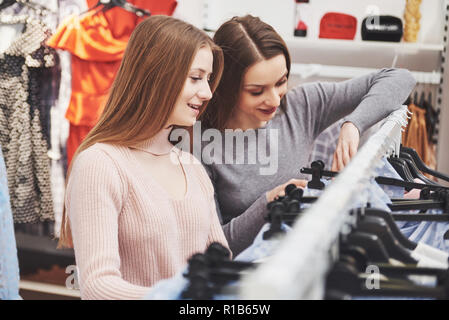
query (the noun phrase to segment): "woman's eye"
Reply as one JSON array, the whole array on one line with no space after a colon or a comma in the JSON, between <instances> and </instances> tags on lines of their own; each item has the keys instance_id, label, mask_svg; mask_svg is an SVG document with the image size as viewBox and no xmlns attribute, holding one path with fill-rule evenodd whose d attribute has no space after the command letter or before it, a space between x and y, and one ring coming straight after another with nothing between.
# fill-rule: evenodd
<instances>
[{"instance_id":1,"label":"woman's eye","mask_svg":"<svg viewBox=\"0 0 449 320\"><path fill-rule=\"evenodd\" d=\"M281 86L286 83L287 79L285 79L281 80L281 81L277 83L277 86Z\"/></svg>"},{"instance_id":2,"label":"woman's eye","mask_svg":"<svg viewBox=\"0 0 449 320\"><path fill-rule=\"evenodd\" d=\"M192 77L190 78L194 81L199 81L203 79L200 77Z\"/></svg>"},{"instance_id":3,"label":"woman's eye","mask_svg":"<svg viewBox=\"0 0 449 320\"><path fill-rule=\"evenodd\" d=\"M250 94L254 96L258 96L262 94L264 92L262 91L258 92L250 92Z\"/></svg>"}]
</instances>

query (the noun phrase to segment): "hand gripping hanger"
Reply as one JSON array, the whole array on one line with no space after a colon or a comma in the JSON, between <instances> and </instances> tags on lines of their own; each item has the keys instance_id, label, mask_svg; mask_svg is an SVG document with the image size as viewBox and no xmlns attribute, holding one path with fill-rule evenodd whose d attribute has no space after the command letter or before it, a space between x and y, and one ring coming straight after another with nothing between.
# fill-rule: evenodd
<instances>
[{"instance_id":1,"label":"hand gripping hanger","mask_svg":"<svg viewBox=\"0 0 449 320\"><path fill-rule=\"evenodd\" d=\"M381 162L381 158L386 154L399 154L399 150L401 138L401 128L406 121L407 113L407 107L403 106L388 117L379 131L375 133L359 151L348 166L344 169L326 189L320 197L294 224L292 230L285 235L277 251L270 259L242 277L241 295L243 299L322 299L324 295L325 282L326 274L338 257L338 241L340 234L349 232L348 223L352 223L353 218L349 214L350 209L360 194L370 182L376 168Z\"/></svg>"}]
</instances>

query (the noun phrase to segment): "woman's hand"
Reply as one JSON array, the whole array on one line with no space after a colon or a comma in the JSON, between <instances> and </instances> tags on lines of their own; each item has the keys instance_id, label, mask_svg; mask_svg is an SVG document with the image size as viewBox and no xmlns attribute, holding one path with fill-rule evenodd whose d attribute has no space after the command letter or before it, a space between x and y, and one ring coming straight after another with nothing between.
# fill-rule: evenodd
<instances>
[{"instance_id":1,"label":"woman's hand","mask_svg":"<svg viewBox=\"0 0 449 320\"><path fill-rule=\"evenodd\" d=\"M270 202L274 201L277 197L281 196L285 196L285 187L290 184L295 184L297 187L304 188L307 186L307 180L297 179L292 179L287 182L274 188L266 193L267 201Z\"/></svg>"},{"instance_id":2,"label":"woman's hand","mask_svg":"<svg viewBox=\"0 0 449 320\"><path fill-rule=\"evenodd\" d=\"M358 147L360 138L360 134L357 128L352 122L346 122L342 125L337 146L333 156L332 171L341 171L350 161L352 157L356 154Z\"/></svg>"}]
</instances>

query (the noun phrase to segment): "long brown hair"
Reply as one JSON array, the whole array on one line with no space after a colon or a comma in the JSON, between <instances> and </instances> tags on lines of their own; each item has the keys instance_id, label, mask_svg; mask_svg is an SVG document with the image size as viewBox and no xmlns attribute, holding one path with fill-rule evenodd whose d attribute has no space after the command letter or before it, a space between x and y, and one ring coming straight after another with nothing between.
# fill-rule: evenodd
<instances>
[{"instance_id":1,"label":"long brown hair","mask_svg":"<svg viewBox=\"0 0 449 320\"><path fill-rule=\"evenodd\" d=\"M269 59L281 54L285 56L288 71L287 78L290 73L291 59L286 44L276 31L269 25L265 23L258 18L250 15L242 17L234 17L221 25L214 35L214 42L222 48L224 56L224 69L222 78L208 107L201 117L202 125L207 128L215 128L220 130L224 129L237 104L242 87L243 77L250 66L259 61ZM284 98L281 102L281 108L284 109Z\"/></svg>"},{"instance_id":2,"label":"long brown hair","mask_svg":"<svg viewBox=\"0 0 449 320\"><path fill-rule=\"evenodd\" d=\"M207 46L211 48L214 60L210 84L212 92L216 89L223 69L223 57L221 49L213 43L207 34L192 25L168 16L157 15L149 18L140 23L133 32L127 45L119 70L113 83L103 112L98 122L79 146L74 156L67 175L68 180L73 162L78 154L96 143L107 143L125 146L130 146L150 138L163 129L173 111L177 100L182 90L195 55L200 48ZM58 247L73 247L70 225L64 208L61 229ZM200 111L203 112L208 102L205 102Z\"/></svg>"}]
</instances>

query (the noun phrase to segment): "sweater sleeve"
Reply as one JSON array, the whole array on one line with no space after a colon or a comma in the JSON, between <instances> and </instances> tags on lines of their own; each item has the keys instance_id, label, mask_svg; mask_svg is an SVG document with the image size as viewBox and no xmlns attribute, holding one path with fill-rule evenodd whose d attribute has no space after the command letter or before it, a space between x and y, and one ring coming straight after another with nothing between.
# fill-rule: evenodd
<instances>
[{"instance_id":1,"label":"sweater sleeve","mask_svg":"<svg viewBox=\"0 0 449 320\"><path fill-rule=\"evenodd\" d=\"M123 279L120 270L121 261L119 252L118 229L118 221L120 212L123 205L126 192L125 186L117 168L111 158L103 151L91 147L80 154L75 161L69 179L66 195L66 208L71 226L76 261L79 271L79 280L82 299L141 299L151 288L131 284Z\"/></svg>"},{"instance_id":2,"label":"sweater sleeve","mask_svg":"<svg viewBox=\"0 0 449 320\"><path fill-rule=\"evenodd\" d=\"M409 71L404 69L382 69L382 70L341 82L323 82L307 84L296 87L287 96L287 112L304 127L308 136L314 139L323 131L332 124L342 118L346 121L352 122L358 129L361 134L371 126L384 118L397 109L404 103L416 84L415 79Z\"/></svg>"},{"instance_id":3,"label":"sweater sleeve","mask_svg":"<svg viewBox=\"0 0 449 320\"><path fill-rule=\"evenodd\" d=\"M267 200L264 192L251 206L240 215L232 219L222 227L234 257L251 245L262 227L266 223L265 218L267 211Z\"/></svg>"},{"instance_id":4,"label":"sweater sleeve","mask_svg":"<svg viewBox=\"0 0 449 320\"><path fill-rule=\"evenodd\" d=\"M226 237L224 233L224 231L219 220L218 214L216 214L216 206L215 199L214 197L210 197L210 204L212 216L211 219L211 223L210 232L208 237L207 246L214 242L218 242L224 246L231 250L231 258L233 255L233 253L231 248L230 247Z\"/></svg>"},{"instance_id":5,"label":"sweater sleeve","mask_svg":"<svg viewBox=\"0 0 449 320\"><path fill-rule=\"evenodd\" d=\"M267 201L265 193L264 193L244 212L238 216L232 219L228 222L224 222L220 210L220 206L215 188L215 177L212 168L206 165L205 168L214 188L214 206L216 207L216 211L222 225L223 230L230 249L234 257L251 245L257 235L262 227L266 223L265 218L267 212Z\"/></svg>"}]
</instances>

